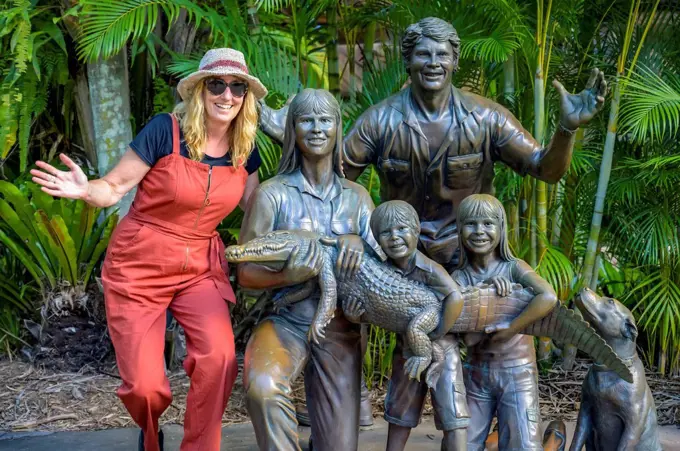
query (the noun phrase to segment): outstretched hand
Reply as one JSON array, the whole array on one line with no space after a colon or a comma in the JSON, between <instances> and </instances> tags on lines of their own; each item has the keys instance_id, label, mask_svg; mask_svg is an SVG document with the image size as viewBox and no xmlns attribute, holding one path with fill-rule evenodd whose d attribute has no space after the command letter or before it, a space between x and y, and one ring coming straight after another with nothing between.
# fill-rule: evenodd
<instances>
[{"instance_id":1,"label":"outstretched hand","mask_svg":"<svg viewBox=\"0 0 680 451\"><path fill-rule=\"evenodd\" d=\"M559 93L560 97L560 121L562 126L568 130L576 130L578 127L587 123L601 110L604 105L605 97L607 93L607 84L604 78L604 73L598 69L594 68L584 90L577 94L570 94L559 81L553 79L553 85Z\"/></svg>"},{"instance_id":2,"label":"outstretched hand","mask_svg":"<svg viewBox=\"0 0 680 451\"><path fill-rule=\"evenodd\" d=\"M41 190L50 195L57 197L61 197L73 199L83 199L87 196L88 190L88 181L87 177L80 167L67 156L62 153L59 156L62 162L69 168L68 172L62 171L47 163L42 161L37 161L36 165L43 170L33 169L29 172L33 175L32 180L41 186Z\"/></svg>"}]
</instances>

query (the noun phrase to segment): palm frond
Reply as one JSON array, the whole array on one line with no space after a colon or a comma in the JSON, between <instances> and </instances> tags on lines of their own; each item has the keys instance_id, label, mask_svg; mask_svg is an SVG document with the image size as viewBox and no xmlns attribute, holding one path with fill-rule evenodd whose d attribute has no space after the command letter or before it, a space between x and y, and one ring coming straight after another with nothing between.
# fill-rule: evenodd
<instances>
[{"instance_id":1,"label":"palm frond","mask_svg":"<svg viewBox=\"0 0 680 451\"><path fill-rule=\"evenodd\" d=\"M678 136L680 132L680 77L669 72L664 75L665 79L649 68L640 66L636 72L631 77L624 81L626 88L621 107L621 133L629 133L633 139L642 142L648 140L655 141L662 141L666 138L673 138Z\"/></svg>"},{"instance_id":2,"label":"palm frond","mask_svg":"<svg viewBox=\"0 0 680 451\"><path fill-rule=\"evenodd\" d=\"M521 33L510 28L503 24L489 34L477 37L467 37L461 44L461 58L474 58L492 62L504 62L520 47Z\"/></svg>"},{"instance_id":3,"label":"palm frond","mask_svg":"<svg viewBox=\"0 0 680 451\"><path fill-rule=\"evenodd\" d=\"M166 16L169 24L175 23L182 8L186 9L190 16L197 24L207 17L205 10L188 0L82 0L81 5L81 33L78 44L80 58L88 60L95 60L99 58L107 58L119 52L129 39L145 39L154 29L162 13Z\"/></svg>"}]
</instances>

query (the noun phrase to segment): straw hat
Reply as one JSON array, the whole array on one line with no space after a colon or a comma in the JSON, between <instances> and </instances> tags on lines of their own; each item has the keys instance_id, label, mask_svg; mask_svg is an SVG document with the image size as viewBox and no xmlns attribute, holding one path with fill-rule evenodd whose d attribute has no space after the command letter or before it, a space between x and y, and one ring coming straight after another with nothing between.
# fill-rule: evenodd
<instances>
[{"instance_id":1,"label":"straw hat","mask_svg":"<svg viewBox=\"0 0 680 451\"><path fill-rule=\"evenodd\" d=\"M249 74L243 54L236 50L229 48L220 48L218 49L212 49L206 52L199 65L199 70L180 80L178 87L178 92L183 100L187 100L197 83L208 77L215 76L223 76L230 75L241 79L248 83L248 90L254 94L258 100L265 97L268 91L259 79Z\"/></svg>"}]
</instances>

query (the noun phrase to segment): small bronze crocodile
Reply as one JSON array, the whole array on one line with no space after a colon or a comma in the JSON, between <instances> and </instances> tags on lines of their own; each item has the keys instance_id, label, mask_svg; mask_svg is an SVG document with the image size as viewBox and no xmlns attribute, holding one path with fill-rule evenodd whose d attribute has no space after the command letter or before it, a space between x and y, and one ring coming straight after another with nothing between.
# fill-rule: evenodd
<instances>
[{"instance_id":1,"label":"small bronze crocodile","mask_svg":"<svg viewBox=\"0 0 680 451\"><path fill-rule=\"evenodd\" d=\"M435 361L439 359L438 352L427 335L437 327L441 317L442 305L433 292L423 284L405 278L386 263L381 262L370 253L365 254L356 276L351 280L337 280L334 273L337 251L334 239L322 238L311 232L297 231L274 231L243 244L227 247L226 258L231 263L252 262L264 265L276 270L281 270L295 248L299 249L298 258L303 258L312 240L318 240L324 252L321 269L317 277L275 298L275 307L280 308L310 296L319 285L320 299L309 333L310 339L318 342L324 335L325 328L334 316L338 297L342 300L344 306L355 300L360 301L365 311L357 320L403 334L413 355L411 368L418 368L409 374L417 379L432 361L434 351ZM629 369L592 327L571 310L559 304L553 311L521 332L528 335L551 337L563 343L570 343L587 353L597 362L606 365L627 381L632 377ZM470 287L462 291L465 300L462 312L450 333L483 332L486 326L510 320L517 317L534 296L530 291L517 285L510 296L499 299L493 286ZM428 383L433 383L437 379L428 377Z\"/></svg>"}]
</instances>

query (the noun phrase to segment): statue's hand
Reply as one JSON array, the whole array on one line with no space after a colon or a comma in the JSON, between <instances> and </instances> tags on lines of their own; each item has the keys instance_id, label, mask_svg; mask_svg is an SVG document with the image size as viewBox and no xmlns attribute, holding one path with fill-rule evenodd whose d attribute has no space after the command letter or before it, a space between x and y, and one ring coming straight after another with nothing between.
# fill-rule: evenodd
<instances>
[{"instance_id":1,"label":"statue's hand","mask_svg":"<svg viewBox=\"0 0 680 451\"><path fill-rule=\"evenodd\" d=\"M359 235L348 234L337 237L338 256L335 269L339 279L353 278L358 270L361 264L363 258L364 250L363 240Z\"/></svg>"},{"instance_id":2,"label":"statue's hand","mask_svg":"<svg viewBox=\"0 0 680 451\"><path fill-rule=\"evenodd\" d=\"M603 108L607 89L607 84L604 78L604 73L595 67L592 72L585 89L577 94L570 94L559 81L553 79L553 86L558 90L560 97L560 122L563 128L573 131L577 129L578 127L587 123Z\"/></svg>"},{"instance_id":3,"label":"statue's hand","mask_svg":"<svg viewBox=\"0 0 680 451\"><path fill-rule=\"evenodd\" d=\"M282 271L283 271L287 281L292 285L304 282L318 275L321 269L322 263L322 251L316 241L312 241L306 254L302 259L298 258L299 247L296 247L291 253Z\"/></svg>"},{"instance_id":4,"label":"statue's hand","mask_svg":"<svg viewBox=\"0 0 680 451\"><path fill-rule=\"evenodd\" d=\"M515 330L511 328L509 322L503 322L496 324L485 327L485 331L487 334L491 334L491 342L495 343L504 342L508 340L518 333Z\"/></svg>"},{"instance_id":5,"label":"statue's hand","mask_svg":"<svg viewBox=\"0 0 680 451\"><path fill-rule=\"evenodd\" d=\"M494 276L487 281L487 283L491 283L495 286L498 296L502 297L506 297L512 293L512 282L508 279L502 276Z\"/></svg>"},{"instance_id":6,"label":"statue's hand","mask_svg":"<svg viewBox=\"0 0 680 451\"><path fill-rule=\"evenodd\" d=\"M347 302L343 310L345 317L350 321L356 323L361 323L361 316L365 313L365 309L361 300L354 298Z\"/></svg>"}]
</instances>

